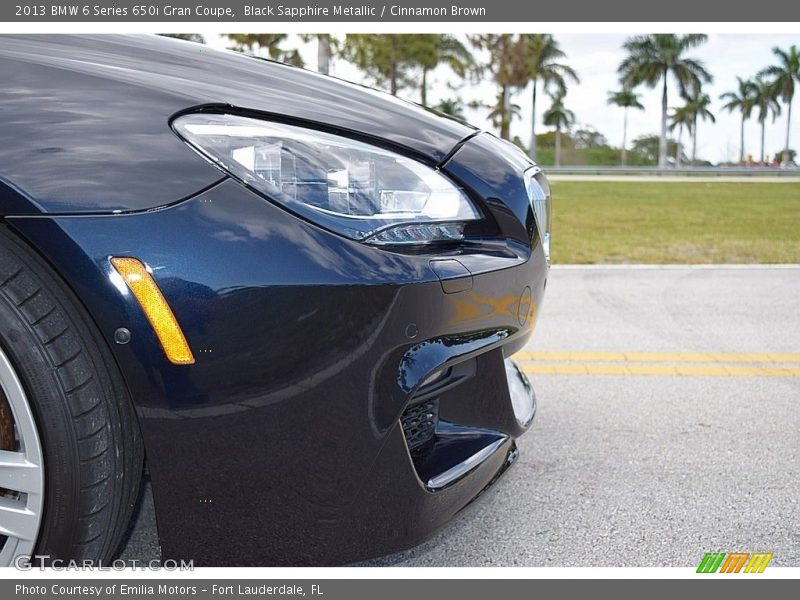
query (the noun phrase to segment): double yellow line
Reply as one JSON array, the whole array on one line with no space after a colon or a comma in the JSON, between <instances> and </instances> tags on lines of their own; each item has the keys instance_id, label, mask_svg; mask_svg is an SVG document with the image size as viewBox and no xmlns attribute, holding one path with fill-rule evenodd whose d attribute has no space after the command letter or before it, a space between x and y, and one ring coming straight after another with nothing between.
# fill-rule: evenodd
<instances>
[{"instance_id":1,"label":"double yellow line","mask_svg":"<svg viewBox=\"0 0 800 600\"><path fill-rule=\"evenodd\" d=\"M665 353L643 352L534 352L524 351L515 354L514 358L526 373L554 375L630 375L653 376L724 376L747 377L800 377L800 353Z\"/></svg>"}]
</instances>

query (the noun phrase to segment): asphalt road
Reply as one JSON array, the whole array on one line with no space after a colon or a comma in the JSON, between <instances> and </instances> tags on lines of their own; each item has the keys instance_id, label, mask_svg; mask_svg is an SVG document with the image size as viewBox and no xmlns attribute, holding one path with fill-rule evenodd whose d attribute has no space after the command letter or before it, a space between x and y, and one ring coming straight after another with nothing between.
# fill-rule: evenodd
<instances>
[{"instance_id":1,"label":"asphalt road","mask_svg":"<svg viewBox=\"0 0 800 600\"><path fill-rule=\"evenodd\" d=\"M521 459L492 490L432 540L410 551L373 561L368 565L452 566L696 566L707 551L774 552L773 565L800 566L800 267L647 268L639 267L555 267L552 272L534 340L522 356L538 393L539 410L533 429L519 441ZM151 497L148 492L123 557L145 559L158 556Z\"/></svg>"}]
</instances>

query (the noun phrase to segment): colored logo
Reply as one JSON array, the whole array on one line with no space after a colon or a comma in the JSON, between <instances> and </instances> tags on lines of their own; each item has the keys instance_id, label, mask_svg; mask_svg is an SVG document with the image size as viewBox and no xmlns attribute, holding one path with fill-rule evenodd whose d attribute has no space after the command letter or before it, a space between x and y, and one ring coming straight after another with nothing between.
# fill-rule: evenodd
<instances>
[{"instance_id":1,"label":"colored logo","mask_svg":"<svg viewBox=\"0 0 800 600\"><path fill-rule=\"evenodd\" d=\"M763 573L766 568L773 557L773 553L706 553L697 569L696 573Z\"/></svg>"}]
</instances>

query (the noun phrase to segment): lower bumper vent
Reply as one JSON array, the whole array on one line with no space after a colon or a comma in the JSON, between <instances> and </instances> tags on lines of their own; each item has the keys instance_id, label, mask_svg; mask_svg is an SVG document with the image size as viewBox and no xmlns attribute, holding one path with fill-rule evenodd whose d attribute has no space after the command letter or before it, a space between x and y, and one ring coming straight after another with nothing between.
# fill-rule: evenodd
<instances>
[{"instance_id":1,"label":"lower bumper vent","mask_svg":"<svg viewBox=\"0 0 800 600\"><path fill-rule=\"evenodd\" d=\"M438 398L433 398L412 406L406 409L401 418L402 427L410 450L413 453L425 447L433 439L439 419L439 402Z\"/></svg>"}]
</instances>

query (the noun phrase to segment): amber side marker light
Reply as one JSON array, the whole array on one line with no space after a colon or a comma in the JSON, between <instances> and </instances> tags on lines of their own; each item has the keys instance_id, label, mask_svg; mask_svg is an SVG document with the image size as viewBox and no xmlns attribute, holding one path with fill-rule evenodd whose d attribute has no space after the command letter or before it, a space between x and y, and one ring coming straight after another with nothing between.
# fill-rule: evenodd
<instances>
[{"instance_id":1,"label":"amber side marker light","mask_svg":"<svg viewBox=\"0 0 800 600\"><path fill-rule=\"evenodd\" d=\"M187 365L195 363L195 359L180 327L171 309L157 284L142 262L133 258L111 257L110 262L125 282L137 300L154 330L169 361L178 365Z\"/></svg>"}]
</instances>

